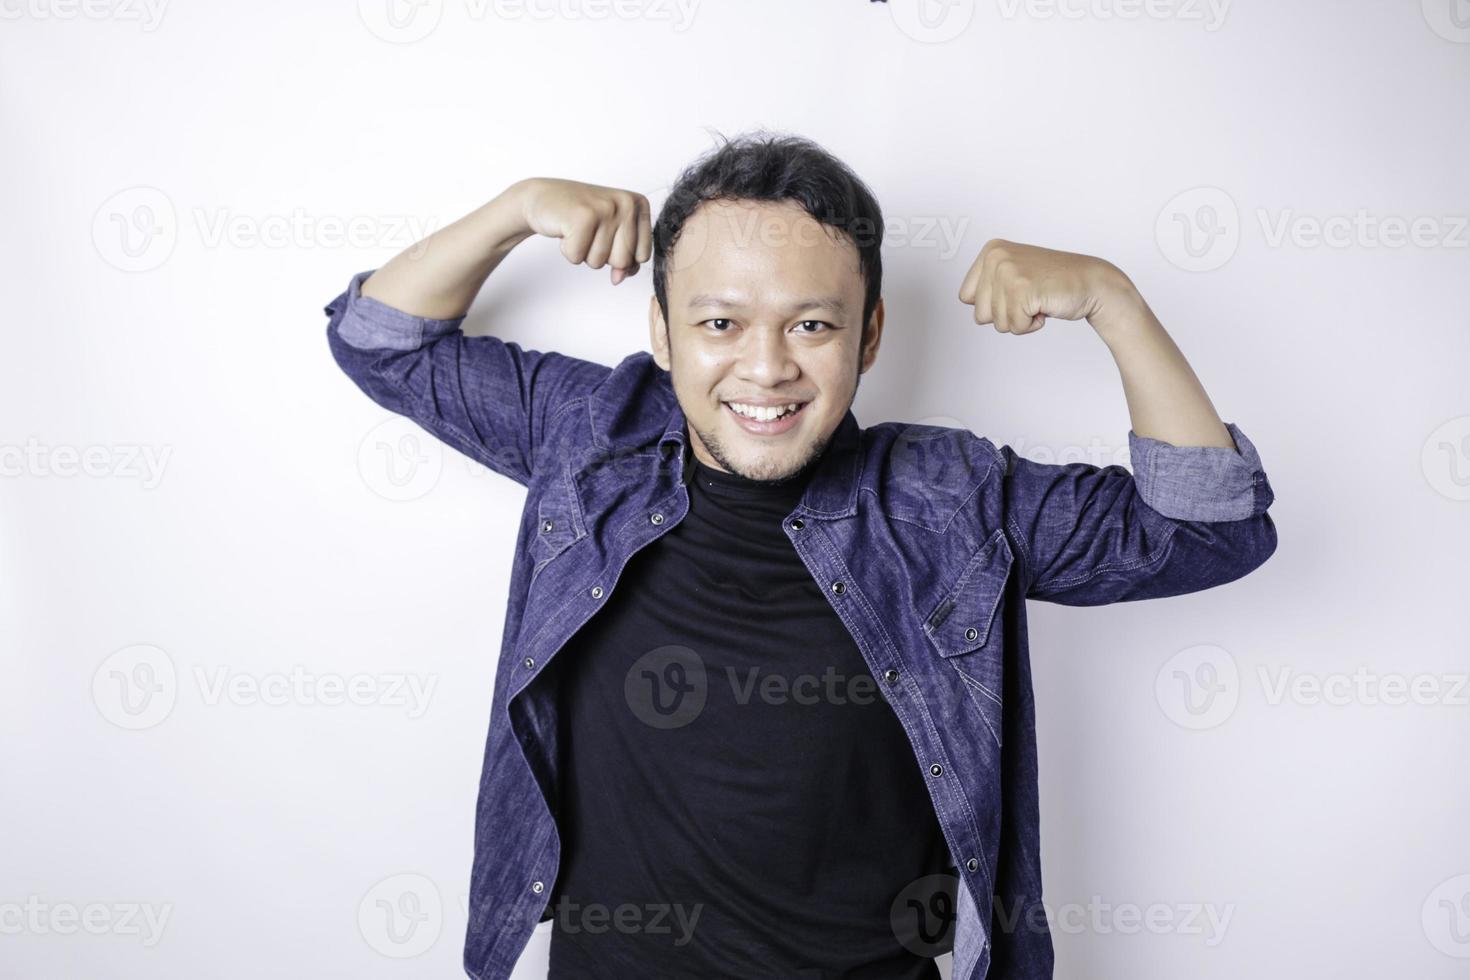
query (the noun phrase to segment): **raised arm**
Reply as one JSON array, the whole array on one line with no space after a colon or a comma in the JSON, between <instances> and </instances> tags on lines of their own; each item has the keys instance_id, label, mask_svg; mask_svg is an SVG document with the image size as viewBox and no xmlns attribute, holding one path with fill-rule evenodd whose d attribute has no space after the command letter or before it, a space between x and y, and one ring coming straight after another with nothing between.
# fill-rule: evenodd
<instances>
[{"instance_id":1,"label":"raised arm","mask_svg":"<svg viewBox=\"0 0 1470 980\"><path fill-rule=\"evenodd\" d=\"M1025 334L1040 329L1048 317L1087 320L1112 352L1124 384L1132 425L1128 436L1133 473L1119 466L1035 463L1003 446L1007 536L1020 557L1028 596L1069 604L1095 604L1172 595L1203 589L1239 578L1264 562L1276 550L1276 530L1266 510L1275 498L1255 448L1236 425L1223 423L1189 364L1126 275L1103 259L999 240L987 242L961 287L960 300L974 305L974 320L1008 333Z\"/></svg>"},{"instance_id":2,"label":"raised arm","mask_svg":"<svg viewBox=\"0 0 1470 980\"><path fill-rule=\"evenodd\" d=\"M632 275L651 257L651 231L648 200L635 192L554 178L528 178L512 185L490 202L401 252L363 283L362 294L420 318L451 319L463 316L489 275L516 245L535 234L562 239L562 251L568 261L598 269L610 264L613 285Z\"/></svg>"},{"instance_id":3,"label":"raised arm","mask_svg":"<svg viewBox=\"0 0 1470 980\"><path fill-rule=\"evenodd\" d=\"M651 257L651 237L647 199L632 192L556 179L532 178L513 185L487 204L405 250L376 271L359 273L327 307L329 344L337 364L375 403L413 420L441 440L492 469L526 486L531 480L554 419L608 375L609 367L554 352L528 349L492 336L467 337L460 328L468 308L490 274L515 245L536 234L559 238L567 260L597 268L610 263L615 286Z\"/></svg>"}]
</instances>

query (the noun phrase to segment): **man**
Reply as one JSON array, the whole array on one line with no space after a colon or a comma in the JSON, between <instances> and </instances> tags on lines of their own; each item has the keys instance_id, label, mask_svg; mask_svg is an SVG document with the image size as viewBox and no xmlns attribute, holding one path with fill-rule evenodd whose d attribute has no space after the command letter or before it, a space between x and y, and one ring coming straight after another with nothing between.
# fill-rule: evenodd
<instances>
[{"instance_id":1,"label":"man","mask_svg":"<svg viewBox=\"0 0 1470 980\"><path fill-rule=\"evenodd\" d=\"M1251 442L1220 419L1189 366L1127 276L1106 260L999 240L987 242L958 289L977 322L1014 335L1035 332L1049 317L1087 321L1115 356L1128 402L1132 468L1036 464L963 429L890 423L859 428L849 406L882 340L881 213L868 188L841 162L804 138L761 135L730 140L685 170L654 225L642 195L560 179L528 178L370 274L361 272L327 308L331 349L342 369L373 399L526 488L478 804L464 968L479 980L509 976L537 921L552 918L551 977L935 978L934 956L953 946L953 977L1050 978L1053 958L1041 897L1034 717L1026 642L1025 598L1083 605L1182 594L1235 580L1275 551L1271 490ZM514 245L535 234L557 238L568 261L610 271L615 285L654 259L649 352L631 354L614 367L459 332L479 288Z\"/></svg>"}]
</instances>

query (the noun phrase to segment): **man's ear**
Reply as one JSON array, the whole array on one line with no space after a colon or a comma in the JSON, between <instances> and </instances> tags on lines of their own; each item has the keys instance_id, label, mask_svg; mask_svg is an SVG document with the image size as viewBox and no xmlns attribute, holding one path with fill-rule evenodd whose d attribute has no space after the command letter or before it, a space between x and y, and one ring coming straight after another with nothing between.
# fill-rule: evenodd
<instances>
[{"instance_id":1,"label":"man's ear","mask_svg":"<svg viewBox=\"0 0 1470 980\"><path fill-rule=\"evenodd\" d=\"M667 372L671 370L670 365L667 328L656 295L651 295L650 299L649 316L650 344L655 363L661 368Z\"/></svg>"},{"instance_id":2,"label":"man's ear","mask_svg":"<svg viewBox=\"0 0 1470 980\"><path fill-rule=\"evenodd\" d=\"M876 304L872 317L863 338L859 369L860 374L867 372L874 362L880 345L885 312L883 300L881 296Z\"/></svg>"}]
</instances>

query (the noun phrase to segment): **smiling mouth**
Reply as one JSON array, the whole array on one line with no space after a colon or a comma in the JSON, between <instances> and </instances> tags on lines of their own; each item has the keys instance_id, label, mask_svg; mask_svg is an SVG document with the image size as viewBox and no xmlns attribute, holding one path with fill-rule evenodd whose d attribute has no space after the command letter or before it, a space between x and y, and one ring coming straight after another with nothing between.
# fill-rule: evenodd
<instances>
[{"instance_id":1,"label":"smiling mouth","mask_svg":"<svg viewBox=\"0 0 1470 980\"><path fill-rule=\"evenodd\" d=\"M796 405L795 410L785 410L779 415L771 415L769 410L759 410L756 416L743 414L732 406L740 403L722 402L723 406L736 422L745 432L760 436L776 436L788 432L794 428L809 402L787 403Z\"/></svg>"},{"instance_id":2,"label":"smiling mouth","mask_svg":"<svg viewBox=\"0 0 1470 980\"><path fill-rule=\"evenodd\" d=\"M743 403L726 401L721 403L734 414L743 419L756 422L767 422L778 421L798 415L806 406L808 402L798 402L788 403L780 407L779 414L776 414L776 407L746 406L746 411L737 410L734 406Z\"/></svg>"}]
</instances>

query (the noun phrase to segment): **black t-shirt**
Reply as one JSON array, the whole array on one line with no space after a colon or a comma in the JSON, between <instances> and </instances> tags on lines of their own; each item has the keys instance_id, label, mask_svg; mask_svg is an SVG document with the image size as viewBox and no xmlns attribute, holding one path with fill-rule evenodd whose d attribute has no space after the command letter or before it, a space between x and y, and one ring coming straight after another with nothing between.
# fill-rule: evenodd
<instances>
[{"instance_id":1,"label":"black t-shirt","mask_svg":"<svg viewBox=\"0 0 1470 980\"><path fill-rule=\"evenodd\" d=\"M893 905L913 899L916 880L956 873L911 745L852 639L780 526L796 505L817 462L789 481L771 485L708 467L691 454L690 511L681 523L629 560L611 601L576 633L551 664L559 700L557 821L563 849L549 912L553 917L549 980L676 977L799 978L805 980L934 980L936 949L918 956L897 939Z\"/></svg>"}]
</instances>

